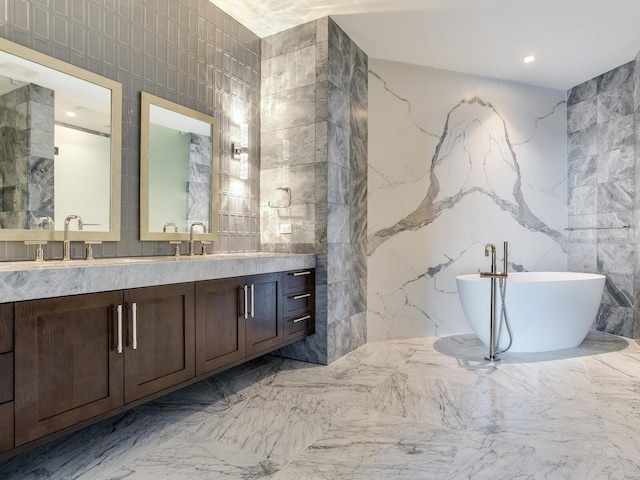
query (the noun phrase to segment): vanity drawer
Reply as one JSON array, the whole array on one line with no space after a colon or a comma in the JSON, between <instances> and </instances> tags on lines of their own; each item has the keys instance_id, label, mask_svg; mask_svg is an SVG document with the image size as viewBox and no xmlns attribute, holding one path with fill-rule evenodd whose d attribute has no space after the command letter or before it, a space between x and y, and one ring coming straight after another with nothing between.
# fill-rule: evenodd
<instances>
[{"instance_id":1,"label":"vanity drawer","mask_svg":"<svg viewBox=\"0 0 640 480\"><path fill-rule=\"evenodd\" d=\"M14 368L13 353L4 353L0 355L0 404L14 400L14 392L13 388L14 384Z\"/></svg>"},{"instance_id":2,"label":"vanity drawer","mask_svg":"<svg viewBox=\"0 0 640 480\"><path fill-rule=\"evenodd\" d=\"M307 270L291 271L286 273L284 281L284 293L287 295L298 292L311 291L313 288L315 283L314 278L314 269L305 269Z\"/></svg>"},{"instance_id":3,"label":"vanity drawer","mask_svg":"<svg viewBox=\"0 0 640 480\"><path fill-rule=\"evenodd\" d=\"M314 333L314 321L313 312L309 312L297 317L293 317L285 320L285 335L287 339L291 339L299 334L303 334L305 335Z\"/></svg>"},{"instance_id":4,"label":"vanity drawer","mask_svg":"<svg viewBox=\"0 0 640 480\"><path fill-rule=\"evenodd\" d=\"M14 303L9 303L7 304L0 304L0 353L10 352L13 351L13 311Z\"/></svg>"},{"instance_id":5,"label":"vanity drawer","mask_svg":"<svg viewBox=\"0 0 640 480\"><path fill-rule=\"evenodd\" d=\"M302 337L314 333L315 327L315 321L314 317L315 309L315 288L314 269L288 272L285 277L284 315L285 319L285 335L288 340L293 339L299 336Z\"/></svg>"},{"instance_id":6,"label":"vanity drawer","mask_svg":"<svg viewBox=\"0 0 640 480\"><path fill-rule=\"evenodd\" d=\"M290 318L296 316L302 316L311 312L313 305L313 294L310 292L303 292L301 293L296 293L287 295L284 304L284 314L285 318Z\"/></svg>"}]
</instances>

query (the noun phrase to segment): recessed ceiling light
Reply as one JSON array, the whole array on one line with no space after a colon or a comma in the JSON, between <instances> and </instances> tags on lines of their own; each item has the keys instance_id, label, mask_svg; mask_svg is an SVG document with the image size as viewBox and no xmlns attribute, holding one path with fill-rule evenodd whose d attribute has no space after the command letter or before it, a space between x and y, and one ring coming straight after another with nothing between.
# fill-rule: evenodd
<instances>
[{"instance_id":1,"label":"recessed ceiling light","mask_svg":"<svg viewBox=\"0 0 640 480\"><path fill-rule=\"evenodd\" d=\"M70 117L75 117L76 115L76 113L72 111L68 111L67 110L66 115Z\"/></svg>"},{"instance_id":2,"label":"recessed ceiling light","mask_svg":"<svg viewBox=\"0 0 640 480\"><path fill-rule=\"evenodd\" d=\"M529 55L524 57L523 58L523 62L527 64L535 61L535 56L533 55Z\"/></svg>"}]
</instances>

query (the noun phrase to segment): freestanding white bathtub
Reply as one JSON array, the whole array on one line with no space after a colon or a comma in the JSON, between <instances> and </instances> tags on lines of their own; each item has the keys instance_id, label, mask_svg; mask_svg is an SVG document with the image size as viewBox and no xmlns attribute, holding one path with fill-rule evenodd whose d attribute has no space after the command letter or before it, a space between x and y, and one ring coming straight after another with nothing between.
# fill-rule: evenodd
<instances>
[{"instance_id":1,"label":"freestanding white bathtub","mask_svg":"<svg viewBox=\"0 0 640 480\"><path fill-rule=\"evenodd\" d=\"M507 280L505 305L513 334L512 352L541 352L576 347L584 340L596 317L600 305L605 282L605 276L597 274L562 272L526 272L524 273L509 273ZM459 297L466 317L473 331L485 345L489 346L490 326L490 278L481 278L479 274L469 274L456 277ZM496 325L499 325L502 306L498 281L496 284ZM508 333L504 325L501 332L498 350L506 348L508 344Z\"/></svg>"}]
</instances>

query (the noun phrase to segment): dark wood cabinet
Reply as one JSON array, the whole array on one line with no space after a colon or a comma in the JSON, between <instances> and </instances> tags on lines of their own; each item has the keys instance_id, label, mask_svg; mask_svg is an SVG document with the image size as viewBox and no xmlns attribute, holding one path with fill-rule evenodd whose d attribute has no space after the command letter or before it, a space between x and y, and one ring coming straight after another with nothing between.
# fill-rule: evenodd
<instances>
[{"instance_id":1,"label":"dark wood cabinet","mask_svg":"<svg viewBox=\"0 0 640 480\"><path fill-rule=\"evenodd\" d=\"M274 273L245 277L246 291L245 289L246 307L245 314L246 348L247 355L251 355L274 348L283 343L284 339L283 324L282 285L282 273Z\"/></svg>"},{"instance_id":2,"label":"dark wood cabinet","mask_svg":"<svg viewBox=\"0 0 640 480\"><path fill-rule=\"evenodd\" d=\"M42 437L53 438L76 428L78 424L86 424L141 403L167 390L188 384L213 373L274 350L314 332L314 272L308 271L267 274L29 301L0 305L0 454L5 457L40 443Z\"/></svg>"},{"instance_id":3,"label":"dark wood cabinet","mask_svg":"<svg viewBox=\"0 0 640 480\"><path fill-rule=\"evenodd\" d=\"M284 323L285 341L289 341L305 337L315 332L315 279L313 270L303 270L301 271L292 271L284 274Z\"/></svg>"},{"instance_id":4,"label":"dark wood cabinet","mask_svg":"<svg viewBox=\"0 0 640 480\"><path fill-rule=\"evenodd\" d=\"M191 379L195 376L194 337L194 283L187 283L127 290L124 293L124 307L126 314L126 345L124 350L125 370L125 404Z\"/></svg>"},{"instance_id":5,"label":"dark wood cabinet","mask_svg":"<svg viewBox=\"0 0 640 480\"><path fill-rule=\"evenodd\" d=\"M19 446L33 440L123 405L123 355L118 350L118 320L115 307L121 303L122 292L107 292L95 294L20 302L15 304L15 445Z\"/></svg>"},{"instance_id":6,"label":"dark wood cabinet","mask_svg":"<svg viewBox=\"0 0 640 480\"><path fill-rule=\"evenodd\" d=\"M244 307L244 277L198 282L196 288L196 375L202 375L241 360L245 357L245 320L242 314Z\"/></svg>"},{"instance_id":7,"label":"dark wood cabinet","mask_svg":"<svg viewBox=\"0 0 640 480\"><path fill-rule=\"evenodd\" d=\"M14 304L0 304L0 453L10 450L14 447L14 359L13 352L14 348L14 337L13 333L14 323Z\"/></svg>"}]
</instances>

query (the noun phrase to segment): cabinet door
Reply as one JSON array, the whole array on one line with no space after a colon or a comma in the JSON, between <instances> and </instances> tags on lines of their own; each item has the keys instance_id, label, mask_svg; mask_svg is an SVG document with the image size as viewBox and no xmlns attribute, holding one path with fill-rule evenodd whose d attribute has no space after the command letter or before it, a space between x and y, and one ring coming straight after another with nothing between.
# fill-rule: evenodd
<instances>
[{"instance_id":1,"label":"cabinet door","mask_svg":"<svg viewBox=\"0 0 640 480\"><path fill-rule=\"evenodd\" d=\"M20 445L115 408L123 404L123 355L118 352L118 322L115 308L123 301L121 292L94 294L20 302L15 304L15 445Z\"/></svg>"},{"instance_id":2,"label":"cabinet door","mask_svg":"<svg viewBox=\"0 0 640 480\"><path fill-rule=\"evenodd\" d=\"M200 282L196 283L196 374L201 375L240 360L245 357L245 321L240 309L240 299L244 303L244 277Z\"/></svg>"},{"instance_id":3,"label":"cabinet door","mask_svg":"<svg viewBox=\"0 0 640 480\"><path fill-rule=\"evenodd\" d=\"M126 326L125 371L125 404L190 379L195 376L194 337L194 283L188 283L127 290L125 294Z\"/></svg>"},{"instance_id":4,"label":"cabinet door","mask_svg":"<svg viewBox=\"0 0 640 480\"><path fill-rule=\"evenodd\" d=\"M282 289L282 273L277 273L246 277L245 282L247 286L247 300L245 325L246 331L246 354L250 355L274 348L283 342L284 338L283 328Z\"/></svg>"}]
</instances>

